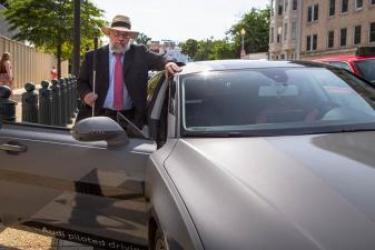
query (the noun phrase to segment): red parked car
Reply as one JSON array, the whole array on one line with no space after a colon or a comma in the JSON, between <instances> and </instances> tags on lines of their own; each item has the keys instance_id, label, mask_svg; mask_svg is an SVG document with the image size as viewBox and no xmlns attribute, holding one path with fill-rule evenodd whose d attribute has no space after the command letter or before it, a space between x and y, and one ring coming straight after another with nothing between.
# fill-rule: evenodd
<instances>
[{"instance_id":1,"label":"red parked car","mask_svg":"<svg viewBox=\"0 0 375 250\"><path fill-rule=\"evenodd\" d=\"M315 61L323 62L332 65L342 68L346 69L363 78L371 82L371 83L375 83L375 49L367 50L369 49L359 49L355 55L341 55L329 57L322 58L314 60Z\"/></svg>"}]
</instances>

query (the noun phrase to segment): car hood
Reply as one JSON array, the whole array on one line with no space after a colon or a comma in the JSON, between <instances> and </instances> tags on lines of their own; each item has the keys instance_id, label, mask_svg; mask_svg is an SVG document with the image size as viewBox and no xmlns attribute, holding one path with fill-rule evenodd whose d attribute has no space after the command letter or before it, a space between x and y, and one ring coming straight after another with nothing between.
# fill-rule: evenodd
<instances>
[{"instance_id":1,"label":"car hood","mask_svg":"<svg viewBox=\"0 0 375 250\"><path fill-rule=\"evenodd\" d=\"M184 139L179 141L165 165L181 196L201 238L203 246L207 249L375 249L375 132L370 132L253 138Z\"/></svg>"}]
</instances>

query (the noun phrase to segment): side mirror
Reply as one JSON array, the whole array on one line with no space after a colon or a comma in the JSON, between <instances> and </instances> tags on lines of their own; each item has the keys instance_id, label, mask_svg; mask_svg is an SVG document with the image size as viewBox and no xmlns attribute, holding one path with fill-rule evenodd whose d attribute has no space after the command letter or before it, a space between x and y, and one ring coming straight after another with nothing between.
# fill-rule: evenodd
<instances>
[{"instance_id":1,"label":"side mirror","mask_svg":"<svg viewBox=\"0 0 375 250\"><path fill-rule=\"evenodd\" d=\"M84 119L76 123L71 133L76 140L89 142L92 141L98 141L103 140L107 142L109 146L118 146L127 144L129 142L128 137L126 133L118 123L108 117L104 117L98 116L100 117L92 117Z\"/></svg>"}]
</instances>

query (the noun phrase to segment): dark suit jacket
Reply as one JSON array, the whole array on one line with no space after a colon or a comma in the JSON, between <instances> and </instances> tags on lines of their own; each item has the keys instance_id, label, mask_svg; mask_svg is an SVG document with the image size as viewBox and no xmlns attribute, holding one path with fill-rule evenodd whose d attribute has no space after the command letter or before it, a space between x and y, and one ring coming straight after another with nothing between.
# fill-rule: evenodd
<instances>
[{"instance_id":1,"label":"dark suit jacket","mask_svg":"<svg viewBox=\"0 0 375 250\"><path fill-rule=\"evenodd\" d=\"M123 68L125 85L132 100L135 111L134 123L139 127L143 126L145 120L146 112L147 84L149 70L163 70L166 62L164 57L156 54L147 50L145 46L141 45L131 45L130 49L125 54L125 58ZM81 101L87 93L92 92L93 72L93 63L94 55L95 53L96 75L96 93L99 95L95 105L95 115L104 115L103 106L109 86L109 46L107 45L94 51L90 51L86 53L84 61L81 66L78 81L78 91ZM78 114L77 121L91 116L91 107L83 104Z\"/></svg>"}]
</instances>

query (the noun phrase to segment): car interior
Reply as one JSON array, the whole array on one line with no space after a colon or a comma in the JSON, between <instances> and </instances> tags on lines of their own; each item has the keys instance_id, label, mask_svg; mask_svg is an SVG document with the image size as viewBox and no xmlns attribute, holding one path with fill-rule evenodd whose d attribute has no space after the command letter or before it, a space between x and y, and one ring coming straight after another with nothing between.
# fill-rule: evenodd
<instances>
[{"instance_id":1,"label":"car interior","mask_svg":"<svg viewBox=\"0 0 375 250\"><path fill-rule=\"evenodd\" d=\"M203 84L200 80L191 80L188 87L185 88L185 114L187 127L205 127L214 126L245 125L263 123L296 122L312 122L319 119L318 98L307 84L302 84L301 79L296 78L287 80L289 82L275 82L261 76L262 79L251 79L251 84L248 84L249 79L232 79L229 81L225 79L213 79Z\"/></svg>"}]
</instances>

